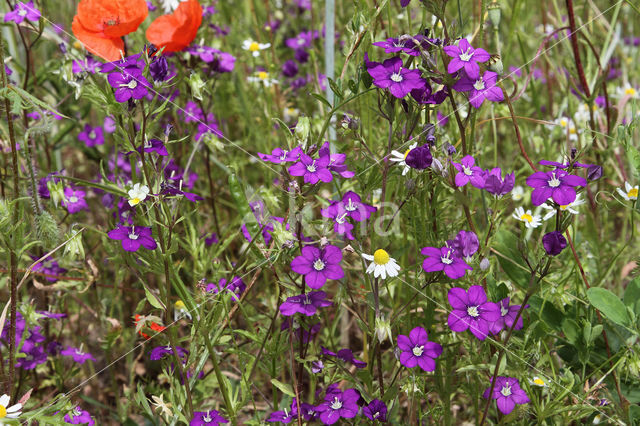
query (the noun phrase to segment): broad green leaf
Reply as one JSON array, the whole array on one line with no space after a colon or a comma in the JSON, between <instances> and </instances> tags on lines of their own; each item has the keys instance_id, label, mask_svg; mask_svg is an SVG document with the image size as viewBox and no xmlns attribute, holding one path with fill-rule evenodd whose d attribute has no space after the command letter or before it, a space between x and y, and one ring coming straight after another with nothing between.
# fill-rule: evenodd
<instances>
[{"instance_id":1,"label":"broad green leaf","mask_svg":"<svg viewBox=\"0 0 640 426\"><path fill-rule=\"evenodd\" d=\"M595 287L587 290L587 296L591 304L610 320L615 323L621 325L629 325L630 321L626 307L622 301L617 296L607 289Z\"/></svg>"},{"instance_id":2,"label":"broad green leaf","mask_svg":"<svg viewBox=\"0 0 640 426\"><path fill-rule=\"evenodd\" d=\"M287 395L295 398L295 394L291 386L287 384L281 382L275 379L271 379L271 383L282 392Z\"/></svg>"}]
</instances>

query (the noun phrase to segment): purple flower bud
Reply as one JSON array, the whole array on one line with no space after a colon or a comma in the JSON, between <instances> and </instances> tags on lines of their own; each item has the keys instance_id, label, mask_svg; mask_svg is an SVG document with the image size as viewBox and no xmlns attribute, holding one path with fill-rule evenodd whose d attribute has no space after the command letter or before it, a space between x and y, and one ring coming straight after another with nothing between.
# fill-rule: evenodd
<instances>
[{"instance_id":1,"label":"purple flower bud","mask_svg":"<svg viewBox=\"0 0 640 426\"><path fill-rule=\"evenodd\" d=\"M287 60L282 66L282 74L287 77L293 77L297 75L298 71L298 66L295 61L291 60Z\"/></svg>"},{"instance_id":2,"label":"purple flower bud","mask_svg":"<svg viewBox=\"0 0 640 426\"><path fill-rule=\"evenodd\" d=\"M588 167L587 172L587 178L592 181L597 180L601 178L603 173L603 169L602 166L596 165L592 165Z\"/></svg>"},{"instance_id":3,"label":"purple flower bud","mask_svg":"<svg viewBox=\"0 0 640 426\"><path fill-rule=\"evenodd\" d=\"M546 253L552 256L555 256L561 253L567 245L567 241L560 231L552 231L543 236L543 245Z\"/></svg>"}]
</instances>

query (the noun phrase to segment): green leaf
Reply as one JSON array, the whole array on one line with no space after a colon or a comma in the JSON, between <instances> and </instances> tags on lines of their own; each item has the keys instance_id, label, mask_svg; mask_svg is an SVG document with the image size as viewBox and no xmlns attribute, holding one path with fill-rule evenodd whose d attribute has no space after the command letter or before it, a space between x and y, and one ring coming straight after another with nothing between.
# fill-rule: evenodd
<instances>
[{"instance_id":1,"label":"green leaf","mask_svg":"<svg viewBox=\"0 0 640 426\"><path fill-rule=\"evenodd\" d=\"M636 315L640 315L640 277L636 277L635 279L628 283L625 292L623 296L623 301L625 305L629 307L634 311Z\"/></svg>"},{"instance_id":2,"label":"green leaf","mask_svg":"<svg viewBox=\"0 0 640 426\"><path fill-rule=\"evenodd\" d=\"M164 306L157 296L150 291L144 283L143 282L146 297L147 301L155 308L164 310L165 308Z\"/></svg>"},{"instance_id":3,"label":"green leaf","mask_svg":"<svg viewBox=\"0 0 640 426\"><path fill-rule=\"evenodd\" d=\"M565 335L568 341L575 346L577 346L579 342L580 338L580 328L576 321L568 318L565 318L562 324L562 330Z\"/></svg>"},{"instance_id":4,"label":"green leaf","mask_svg":"<svg viewBox=\"0 0 640 426\"><path fill-rule=\"evenodd\" d=\"M611 321L619 325L630 325L630 320L626 307L618 297L607 289L595 287L587 290L587 296L590 303Z\"/></svg>"},{"instance_id":5,"label":"green leaf","mask_svg":"<svg viewBox=\"0 0 640 426\"><path fill-rule=\"evenodd\" d=\"M70 118L65 116L57 111L46 103L35 97L26 91L16 86L12 85L8 85L7 87L20 96L20 98L24 99L34 107L37 107L45 109L55 114L64 118Z\"/></svg>"},{"instance_id":6,"label":"green leaf","mask_svg":"<svg viewBox=\"0 0 640 426\"><path fill-rule=\"evenodd\" d=\"M295 394L291 386L287 384L281 382L275 379L271 379L271 383L282 392L287 395L295 398Z\"/></svg>"},{"instance_id":7,"label":"green leaf","mask_svg":"<svg viewBox=\"0 0 640 426\"><path fill-rule=\"evenodd\" d=\"M321 95L316 93L312 93L311 96L312 96L321 102L325 105L330 109L332 109L332 106L328 100Z\"/></svg>"}]
</instances>

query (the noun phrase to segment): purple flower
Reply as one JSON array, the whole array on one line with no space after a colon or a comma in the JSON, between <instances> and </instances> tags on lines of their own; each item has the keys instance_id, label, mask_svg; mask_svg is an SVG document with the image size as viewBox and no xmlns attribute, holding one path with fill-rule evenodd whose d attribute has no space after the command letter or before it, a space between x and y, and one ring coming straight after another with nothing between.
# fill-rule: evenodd
<instances>
[{"instance_id":1,"label":"purple flower","mask_svg":"<svg viewBox=\"0 0 640 426\"><path fill-rule=\"evenodd\" d=\"M509 414L514 409L516 404L526 404L530 401L525 392L525 391L520 388L518 380L514 378L501 376L496 378L496 382L491 395L491 399L496 399L498 409L505 415ZM483 394L483 398L489 398L489 393L491 389L490 385ZM491 380L492 383L493 378Z\"/></svg>"},{"instance_id":2,"label":"purple flower","mask_svg":"<svg viewBox=\"0 0 640 426\"><path fill-rule=\"evenodd\" d=\"M406 34L396 38L389 38L383 41L371 43L372 45L384 48L386 53L394 53L403 52L413 56L420 56L420 48L423 43L421 36L414 37Z\"/></svg>"},{"instance_id":3,"label":"purple flower","mask_svg":"<svg viewBox=\"0 0 640 426\"><path fill-rule=\"evenodd\" d=\"M294 38L288 38L286 41L286 46L290 48L295 50L302 49L306 49L310 47L313 40L318 37L318 31L314 31L308 30L310 31L304 31L300 33Z\"/></svg>"},{"instance_id":4,"label":"purple flower","mask_svg":"<svg viewBox=\"0 0 640 426\"><path fill-rule=\"evenodd\" d=\"M356 193L352 191L347 191L343 196L341 200L336 201L332 201L331 205L323 210L322 216L327 217L336 217L340 211L357 222L360 222L368 219L372 213L376 211L376 207L366 204L361 202L361 197Z\"/></svg>"},{"instance_id":5,"label":"purple flower","mask_svg":"<svg viewBox=\"0 0 640 426\"><path fill-rule=\"evenodd\" d=\"M373 399L368 405L363 408L363 414L368 418L373 421L387 422L387 407L385 403L378 399Z\"/></svg>"},{"instance_id":6,"label":"purple flower","mask_svg":"<svg viewBox=\"0 0 640 426\"><path fill-rule=\"evenodd\" d=\"M441 355L443 350L442 346L437 343L428 341L428 335L425 329L421 327L416 327L410 331L409 336L401 335L397 336L397 344L401 352L399 357L401 364L408 368L413 368L418 365L423 371L434 371L436 366L435 359Z\"/></svg>"},{"instance_id":7,"label":"purple flower","mask_svg":"<svg viewBox=\"0 0 640 426\"><path fill-rule=\"evenodd\" d=\"M294 396L289 411L286 407L284 410L272 412L269 417L266 421L271 422L279 422L287 424L291 422L295 417L296 419L298 415L297 408L297 401Z\"/></svg>"},{"instance_id":8,"label":"purple flower","mask_svg":"<svg viewBox=\"0 0 640 426\"><path fill-rule=\"evenodd\" d=\"M91 74L95 74L98 70L102 63L96 60L93 56L88 54L85 59L79 61L77 60L73 60L72 65L72 72L75 74L86 72Z\"/></svg>"},{"instance_id":9,"label":"purple flower","mask_svg":"<svg viewBox=\"0 0 640 426\"><path fill-rule=\"evenodd\" d=\"M319 181L328 182L332 181L333 177L328 167L330 160L330 156L322 156L318 159L314 159L307 155L308 154L301 153L299 161L289 167L288 172L293 176L303 176L305 183L315 184Z\"/></svg>"},{"instance_id":10,"label":"purple flower","mask_svg":"<svg viewBox=\"0 0 640 426\"><path fill-rule=\"evenodd\" d=\"M197 127L197 133L195 137L195 141L200 141L203 136L210 133L217 137L222 137L223 135L218 126L217 120L215 118L214 114L210 113L206 117L206 122L200 122Z\"/></svg>"},{"instance_id":11,"label":"purple flower","mask_svg":"<svg viewBox=\"0 0 640 426\"><path fill-rule=\"evenodd\" d=\"M150 360L158 360L163 359L166 355L173 354L173 350L172 350L171 346L159 346L154 348L150 351L149 356ZM188 351L180 346L176 346L176 352L179 358L186 359L188 355Z\"/></svg>"},{"instance_id":12,"label":"purple flower","mask_svg":"<svg viewBox=\"0 0 640 426\"><path fill-rule=\"evenodd\" d=\"M281 331L286 330L293 326L293 333L296 339L300 340L302 343L306 343L310 341L312 337L318 333L321 327L321 323L317 323L311 326L302 325L297 321L295 317L288 317L281 323Z\"/></svg>"},{"instance_id":13,"label":"purple flower","mask_svg":"<svg viewBox=\"0 0 640 426\"><path fill-rule=\"evenodd\" d=\"M150 227L138 226L119 226L119 227L108 232L108 237L113 240L120 240L122 247L125 251L134 252L138 250L141 246L147 249L152 250L156 249L157 245L152 236L152 230Z\"/></svg>"},{"instance_id":14,"label":"purple flower","mask_svg":"<svg viewBox=\"0 0 640 426\"><path fill-rule=\"evenodd\" d=\"M106 116L103 123L104 131L108 133L114 133L116 129L116 124L114 118L110 116Z\"/></svg>"},{"instance_id":15,"label":"purple flower","mask_svg":"<svg viewBox=\"0 0 640 426\"><path fill-rule=\"evenodd\" d=\"M319 308L331 306L332 302L326 299L326 293L322 291L317 291L290 297L286 299L286 301L280 305L279 309L282 315L289 316L299 313L303 314L307 316L311 316L315 314Z\"/></svg>"},{"instance_id":16,"label":"purple flower","mask_svg":"<svg viewBox=\"0 0 640 426\"><path fill-rule=\"evenodd\" d=\"M83 131L79 133L78 138L81 141L85 143L87 147L93 147L97 145L104 145L104 139L103 130L101 126L92 127L88 124L86 124Z\"/></svg>"},{"instance_id":17,"label":"purple flower","mask_svg":"<svg viewBox=\"0 0 640 426\"><path fill-rule=\"evenodd\" d=\"M63 313L55 313L47 311L35 311L39 314L42 315L47 318L51 319L55 319L57 320L68 317L67 316L67 314Z\"/></svg>"},{"instance_id":18,"label":"purple flower","mask_svg":"<svg viewBox=\"0 0 640 426\"><path fill-rule=\"evenodd\" d=\"M475 160L472 156L468 155L461 159L460 163L453 162L452 164L458 172L455 177L455 183L457 187L461 187L470 182L475 187L479 189L483 189L485 182L484 171L479 167L475 166Z\"/></svg>"},{"instance_id":19,"label":"purple flower","mask_svg":"<svg viewBox=\"0 0 640 426\"><path fill-rule=\"evenodd\" d=\"M87 204L85 200L86 192L81 190L72 188L67 186L64 191L65 198L61 200L61 204L66 207L69 213L72 214L76 213L82 210L89 210Z\"/></svg>"},{"instance_id":20,"label":"purple flower","mask_svg":"<svg viewBox=\"0 0 640 426\"><path fill-rule=\"evenodd\" d=\"M109 83L114 89L114 94L116 101L122 103L126 102L130 99L141 99L147 96L148 92L147 88L152 86L140 72L130 73L127 69L122 72L113 72L109 74L107 79Z\"/></svg>"},{"instance_id":21,"label":"purple flower","mask_svg":"<svg viewBox=\"0 0 640 426\"><path fill-rule=\"evenodd\" d=\"M60 267L57 261L50 257L46 259L35 264L32 270L34 272L40 273L45 275L46 280L50 282L55 282L58 280L58 276L64 275L68 271L64 268ZM37 260L39 258L31 256L33 260Z\"/></svg>"},{"instance_id":22,"label":"purple flower","mask_svg":"<svg viewBox=\"0 0 640 426\"><path fill-rule=\"evenodd\" d=\"M217 426L221 423L228 423L228 420L221 416L219 412L215 410L209 410L205 412L196 411L193 418L190 422L189 426L202 426L204 425Z\"/></svg>"},{"instance_id":23,"label":"purple flower","mask_svg":"<svg viewBox=\"0 0 640 426\"><path fill-rule=\"evenodd\" d=\"M346 159L346 154L339 153L335 154L330 154L330 146L328 141L321 146L318 152L319 157L328 156L329 160L328 168L329 170L338 174L344 178L350 178L356 175L354 172L347 170L347 167L344 163Z\"/></svg>"},{"instance_id":24,"label":"purple flower","mask_svg":"<svg viewBox=\"0 0 640 426\"><path fill-rule=\"evenodd\" d=\"M513 326L517 314L521 307L521 305L513 305L509 306L510 298L508 297L501 300L499 304L501 317L490 325L490 333L495 335L504 329L507 330ZM513 330L519 330L523 328L523 318L522 314ZM524 307L527 308L529 304Z\"/></svg>"},{"instance_id":25,"label":"purple flower","mask_svg":"<svg viewBox=\"0 0 640 426\"><path fill-rule=\"evenodd\" d=\"M461 258L469 258L476 253L479 247L479 241L477 236L474 232L470 231L461 230L456 236L449 246L453 248L457 256Z\"/></svg>"},{"instance_id":26,"label":"purple flower","mask_svg":"<svg viewBox=\"0 0 640 426\"><path fill-rule=\"evenodd\" d=\"M15 7L12 11L5 14L4 18L4 22L14 21L17 25L21 23L26 19L32 22L36 22L40 19L41 15L40 11L35 7L32 0L26 3L22 2L18 2Z\"/></svg>"},{"instance_id":27,"label":"purple flower","mask_svg":"<svg viewBox=\"0 0 640 426\"><path fill-rule=\"evenodd\" d=\"M423 262L422 267L425 272L431 272L444 271L445 275L452 279L457 279L463 277L467 270L472 270L472 267L467 264L464 260L457 256L453 248L446 246L441 248L431 247L424 247L421 251L422 255L428 256Z\"/></svg>"},{"instance_id":28,"label":"purple flower","mask_svg":"<svg viewBox=\"0 0 640 426\"><path fill-rule=\"evenodd\" d=\"M402 8L403 6L403 8L408 6L411 0L400 0L401 6Z\"/></svg>"},{"instance_id":29,"label":"purple flower","mask_svg":"<svg viewBox=\"0 0 640 426\"><path fill-rule=\"evenodd\" d=\"M328 245L322 249L308 245L302 248L302 254L292 260L290 266L294 272L304 275L306 284L313 289L319 289L326 283L327 279L332 279L336 280L344 278L344 272L340 264L342 257L342 252L339 247L332 245Z\"/></svg>"},{"instance_id":30,"label":"purple flower","mask_svg":"<svg viewBox=\"0 0 640 426\"><path fill-rule=\"evenodd\" d=\"M490 193L497 197L501 197L506 194L510 192L513 188L515 184L515 173L507 174L503 180L502 176L501 178L502 172L500 168L495 168L485 173L485 178L484 189Z\"/></svg>"},{"instance_id":31,"label":"purple flower","mask_svg":"<svg viewBox=\"0 0 640 426\"><path fill-rule=\"evenodd\" d=\"M481 48L474 49L466 39L461 39L457 45L450 45L443 48L445 54L453 58L448 64L447 73L452 74L463 68L466 74L469 78L474 80L478 78L480 70L478 63L483 63L490 59L490 54Z\"/></svg>"},{"instance_id":32,"label":"purple flower","mask_svg":"<svg viewBox=\"0 0 640 426\"><path fill-rule=\"evenodd\" d=\"M322 361L320 360L316 360L318 361L312 361L311 365L311 369L312 373L316 374L320 372L324 369L324 365Z\"/></svg>"},{"instance_id":33,"label":"purple flower","mask_svg":"<svg viewBox=\"0 0 640 426\"><path fill-rule=\"evenodd\" d=\"M354 225L347 221L349 214L344 205L341 201L335 201L328 207L321 210L322 217L323 216L334 220L334 232L339 235L343 235L350 240L354 240L355 238L351 231L354 229Z\"/></svg>"},{"instance_id":34,"label":"purple flower","mask_svg":"<svg viewBox=\"0 0 640 426\"><path fill-rule=\"evenodd\" d=\"M302 152L302 148L298 146L290 151L283 150L282 148L275 148L271 154L265 154L258 152L258 157L264 161L272 162L270 163L280 164L288 162L294 162L298 160Z\"/></svg>"},{"instance_id":35,"label":"purple flower","mask_svg":"<svg viewBox=\"0 0 640 426\"><path fill-rule=\"evenodd\" d=\"M563 235L561 231L553 231L546 234L542 237L543 246L547 254L552 256L556 256L562 252L567 246L567 241Z\"/></svg>"},{"instance_id":36,"label":"purple flower","mask_svg":"<svg viewBox=\"0 0 640 426\"><path fill-rule=\"evenodd\" d=\"M413 89L410 93L413 98L420 104L433 104L438 105L444 102L449 94L448 90L445 85L441 90L434 93L431 87L427 82L424 87L420 89ZM439 117L438 118L442 115L438 110Z\"/></svg>"},{"instance_id":37,"label":"purple flower","mask_svg":"<svg viewBox=\"0 0 640 426\"><path fill-rule=\"evenodd\" d=\"M153 138L146 141L144 145L140 146L138 149L139 153L143 148L145 153L154 152L161 156L168 156L169 154L164 144L161 140Z\"/></svg>"},{"instance_id":38,"label":"purple flower","mask_svg":"<svg viewBox=\"0 0 640 426\"><path fill-rule=\"evenodd\" d=\"M71 412L66 414L64 418L65 423L70 424L86 424L89 426L95 425L95 422L91 415L88 411L84 410L77 406Z\"/></svg>"},{"instance_id":39,"label":"purple flower","mask_svg":"<svg viewBox=\"0 0 640 426\"><path fill-rule=\"evenodd\" d=\"M62 356L68 356L72 357L73 361L78 363L83 364L88 360L97 361L90 353L86 353L81 351L77 348L69 346L60 352Z\"/></svg>"},{"instance_id":40,"label":"purple flower","mask_svg":"<svg viewBox=\"0 0 640 426\"><path fill-rule=\"evenodd\" d=\"M432 164L433 158L429 147L429 143L425 143L424 145L418 146L414 149L410 150L405 159L406 164L412 168L419 170L427 169Z\"/></svg>"},{"instance_id":41,"label":"purple flower","mask_svg":"<svg viewBox=\"0 0 640 426\"><path fill-rule=\"evenodd\" d=\"M322 346L321 345L321 350L323 355L331 357L337 358L345 362L352 364L358 368L362 368L366 367L367 363L356 358L351 350L346 348L342 349L335 353Z\"/></svg>"},{"instance_id":42,"label":"purple flower","mask_svg":"<svg viewBox=\"0 0 640 426\"><path fill-rule=\"evenodd\" d=\"M354 389L348 389L343 392L336 392L328 393L325 397L325 401L316 407L316 411L320 413L320 420L326 425L331 425L335 423L341 418L353 418L358 414L359 408L357 403L361 395Z\"/></svg>"},{"instance_id":43,"label":"purple flower","mask_svg":"<svg viewBox=\"0 0 640 426\"><path fill-rule=\"evenodd\" d=\"M287 77L294 77L297 75L298 71L298 66L295 61L290 59L290 60L285 61L283 65L282 66L282 74Z\"/></svg>"},{"instance_id":44,"label":"purple flower","mask_svg":"<svg viewBox=\"0 0 640 426\"><path fill-rule=\"evenodd\" d=\"M205 239L205 246L208 247L213 246L211 245L216 244L220 241L219 240L217 233L214 232L209 235L210 234L206 234Z\"/></svg>"},{"instance_id":45,"label":"purple flower","mask_svg":"<svg viewBox=\"0 0 640 426\"><path fill-rule=\"evenodd\" d=\"M213 283L208 284L205 289L208 292L213 292L215 295L223 291L229 292L231 294L234 301L238 301L239 298L246 289L246 285L240 277L236 276L232 278L230 284L226 278L221 278L217 284Z\"/></svg>"},{"instance_id":46,"label":"purple flower","mask_svg":"<svg viewBox=\"0 0 640 426\"><path fill-rule=\"evenodd\" d=\"M188 100L184 108L178 111L180 115L184 116L184 123L197 122L205 119L205 115L198 105L194 101Z\"/></svg>"},{"instance_id":47,"label":"purple flower","mask_svg":"<svg viewBox=\"0 0 640 426\"><path fill-rule=\"evenodd\" d=\"M404 98L411 90L423 88L426 83L421 77L421 72L416 69L403 68L403 61L399 56L385 60L382 64L376 63L376 65L367 69L368 72L374 80L373 84L382 89L388 89L395 98Z\"/></svg>"},{"instance_id":48,"label":"purple flower","mask_svg":"<svg viewBox=\"0 0 640 426\"><path fill-rule=\"evenodd\" d=\"M455 287L450 289L448 293L448 300L453 309L448 317L448 325L451 330L455 332L463 332L468 329L480 340L485 340L489 333L491 323L500 319L501 315L500 307L496 303L488 302L486 294L482 286L475 285L470 287L468 292L461 288Z\"/></svg>"},{"instance_id":49,"label":"purple flower","mask_svg":"<svg viewBox=\"0 0 640 426\"><path fill-rule=\"evenodd\" d=\"M190 201L195 202L203 200L204 198L194 193L189 192L178 189L176 186L166 182L161 182L161 194L167 196L183 196Z\"/></svg>"},{"instance_id":50,"label":"purple flower","mask_svg":"<svg viewBox=\"0 0 640 426\"><path fill-rule=\"evenodd\" d=\"M128 72L141 74L145 67L145 62L142 58L142 53L137 53L139 54L132 55L120 60L109 62L103 64L100 69L101 73L110 73L116 70L121 71L123 70Z\"/></svg>"},{"instance_id":51,"label":"purple flower","mask_svg":"<svg viewBox=\"0 0 640 426\"><path fill-rule=\"evenodd\" d=\"M469 101L474 108L479 108L486 98L490 101L497 102L504 100L504 95L501 88L497 86L497 76L496 72L487 71L480 77L473 79L465 76L459 80L454 84L453 89L462 92L470 92L469 97Z\"/></svg>"},{"instance_id":52,"label":"purple flower","mask_svg":"<svg viewBox=\"0 0 640 426\"><path fill-rule=\"evenodd\" d=\"M531 193L532 202L536 207L542 204L550 198L560 205L570 205L576 198L575 186L586 186L588 182L584 178L576 175L572 175L561 169L545 172L541 171L537 172L528 177L526 181L527 185L535 189Z\"/></svg>"},{"instance_id":53,"label":"purple flower","mask_svg":"<svg viewBox=\"0 0 640 426\"><path fill-rule=\"evenodd\" d=\"M169 73L169 65L167 60L165 56L160 54L156 53L152 58L149 64L149 72L152 78L156 82L161 82L166 81Z\"/></svg>"}]
</instances>

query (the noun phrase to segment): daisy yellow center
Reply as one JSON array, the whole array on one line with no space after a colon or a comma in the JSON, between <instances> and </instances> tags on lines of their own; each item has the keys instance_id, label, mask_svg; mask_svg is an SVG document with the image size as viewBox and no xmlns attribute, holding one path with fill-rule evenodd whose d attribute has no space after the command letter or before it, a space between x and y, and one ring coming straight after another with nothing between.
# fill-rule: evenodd
<instances>
[{"instance_id":1,"label":"daisy yellow center","mask_svg":"<svg viewBox=\"0 0 640 426\"><path fill-rule=\"evenodd\" d=\"M508 384L505 386L503 386L500 392L503 396L507 397L511 395L512 393L511 388Z\"/></svg>"},{"instance_id":2,"label":"daisy yellow center","mask_svg":"<svg viewBox=\"0 0 640 426\"><path fill-rule=\"evenodd\" d=\"M533 221L533 217L529 214L526 213L522 215L521 214L520 219L529 223L531 223Z\"/></svg>"},{"instance_id":3,"label":"daisy yellow center","mask_svg":"<svg viewBox=\"0 0 640 426\"><path fill-rule=\"evenodd\" d=\"M374 262L378 265L383 265L387 264L390 260L390 256L389 255L386 251L382 249L379 249L375 251L374 256Z\"/></svg>"},{"instance_id":4,"label":"daisy yellow center","mask_svg":"<svg viewBox=\"0 0 640 426\"><path fill-rule=\"evenodd\" d=\"M467 49L467 50L459 55L459 59L463 61L468 62L471 58L473 56L474 52L469 53L470 49Z\"/></svg>"},{"instance_id":5,"label":"daisy yellow center","mask_svg":"<svg viewBox=\"0 0 640 426\"><path fill-rule=\"evenodd\" d=\"M467 308L467 314L472 317L475 318L476 318L480 315L477 306L471 306Z\"/></svg>"},{"instance_id":6,"label":"daisy yellow center","mask_svg":"<svg viewBox=\"0 0 640 426\"><path fill-rule=\"evenodd\" d=\"M0 418L5 418L7 414L6 407L0 405Z\"/></svg>"},{"instance_id":7,"label":"daisy yellow center","mask_svg":"<svg viewBox=\"0 0 640 426\"><path fill-rule=\"evenodd\" d=\"M538 377L536 377L533 381L533 383L539 386L544 386L545 384L545 382L541 379Z\"/></svg>"},{"instance_id":8,"label":"daisy yellow center","mask_svg":"<svg viewBox=\"0 0 640 426\"><path fill-rule=\"evenodd\" d=\"M268 73L264 71L260 71L259 73L258 71L258 78L262 80L266 80L268 77Z\"/></svg>"},{"instance_id":9,"label":"daisy yellow center","mask_svg":"<svg viewBox=\"0 0 640 426\"><path fill-rule=\"evenodd\" d=\"M473 85L474 88L479 91L480 90L484 90L485 88L485 84L483 80L482 79L478 79Z\"/></svg>"},{"instance_id":10,"label":"daisy yellow center","mask_svg":"<svg viewBox=\"0 0 640 426\"><path fill-rule=\"evenodd\" d=\"M408 149L408 151L407 149L404 155L404 156L405 161L407 157L411 150L412 149Z\"/></svg>"},{"instance_id":11,"label":"daisy yellow center","mask_svg":"<svg viewBox=\"0 0 640 426\"><path fill-rule=\"evenodd\" d=\"M249 51L254 52L259 51L260 49L260 47L258 43L256 42L252 42L249 46Z\"/></svg>"},{"instance_id":12,"label":"daisy yellow center","mask_svg":"<svg viewBox=\"0 0 640 426\"><path fill-rule=\"evenodd\" d=\"M572 134L576 134L577 131L575 127L572 127L569 129L569 133Z\"/></svg>"},{"instance_id":13,"label":"daisy yellow center","mask_svg":"<svg viewBox=\"0 0 640 426\"><path fill-rule=\"evenodd\" d=\"M179 309L184 309L185 307L185 305L183 301L179 300L175 302L175 307Z\"/></svg>"},{"instance_id":14,"label":"daisy yellow center","mask_svg":"<svg viewBox=\"0 0 640 426\"><path fill-rule=\"evenodd\" d=\"M136 197L137 198L134 198L130 200L130 204L135 206L135 205L139 204L141 200L140 199Z\"/></svg>"},{"instance_id":15,"label":"daisy yellow center","mask_svg":"<svg viewBox=\"0 0 640 426\"><path fill-rule=\"evenodd\" d=\"M568 123L567 120L563 119L561 121L560 119L560 124L562 127L566 127Z\"/></svg>"},{"instance_id":16,"label":"daisy yellow center","mask_svg":"<svg viewBox=\"0 0 640 426\"><path fill-rule=\"evenodd\" d=\"M322 271L325 267L326 266L324 262L320 259L316 259L313 264L313 268L317 271Z\"/></svg>"},{"instance_id":17,"label":"daisy yellow center","mask_svg":"<svg viewBox=\"0 0 640 426\"><path fill-rule=\"evenodd\" d=\"M337 410L341 409L343 404L342 403L337 397L334 397L334 399L330 406L331 409L333 410Z\"/></svg>"},{"instance_id":18,"label":"daisy yellow center","mask_svg":"<svg viewBox=\"0 0 640 426\"><path fill-rule=\"evenodd\" d=\"M634 88L630 87L625 90L625 95L635 96L634 95L636 94L636 90Z\"/></svg>"},{"instance_id":19,"label":"daisy yellow center","mask_svg":"<svg viewBox=\"0 0 640 426\"><path fill-rule=\"evenodd\" d=\"M568 205L561 205L559 206L560 210L564 211L570 206Z\"/></svg>"},{"instance_id":20,"label":"daisy yellow center","mask_svg":"<svg viewBox=\"0 0 640 426\"><path fill-rule=\"evenodd\" d=\"M632 188L632 189L628 191L627 196L630 198L637 198L639 193L639 189L637 188Z\"/></svg>"},{"instance_id":21,"label":"daisy yellow center","mask_svg":"<svg viewBox=\"0 0 640 426\"><path fill-rule=\"evenodd\" d=\"M419 357L423 354L424 348L424 346L415 346L412 350L413 355L417 357Z\"/></svg>"}]
</instances>

